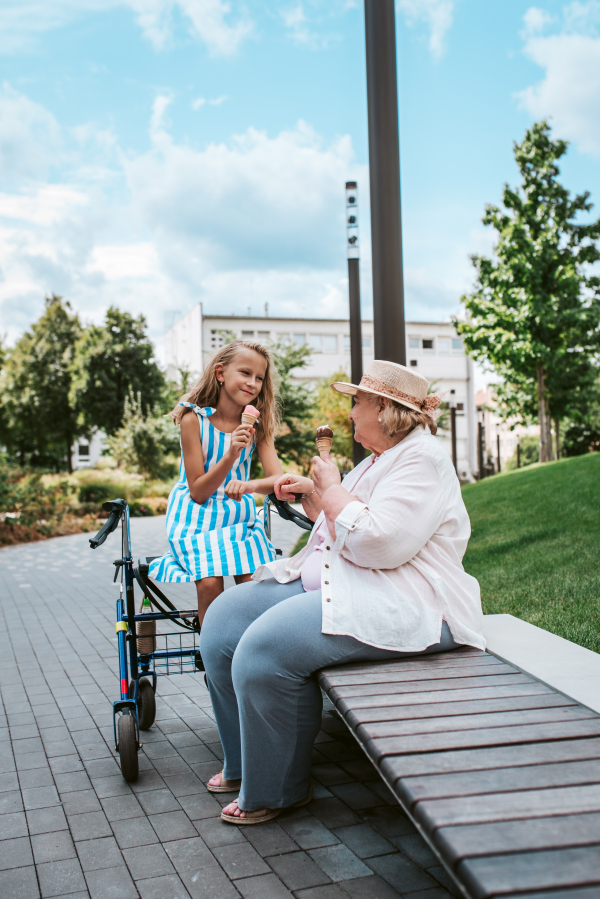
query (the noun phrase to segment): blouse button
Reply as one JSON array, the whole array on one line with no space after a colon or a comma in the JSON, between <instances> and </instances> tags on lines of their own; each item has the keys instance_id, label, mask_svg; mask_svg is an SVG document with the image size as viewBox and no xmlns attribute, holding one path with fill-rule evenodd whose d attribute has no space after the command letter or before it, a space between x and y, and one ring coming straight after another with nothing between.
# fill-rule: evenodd
<instances>
[{"instance_id":1,"label":"blouse button","mask_svg":"<svg viewBox=\"0 0 600 899\"><path fill-rule=\"evenodd\" d=\"M327 581L323 582L326 584L324 585L328 585L330 583Z\"/></svg>"},{"instance_id":2,"label":"blouse button","mask_svg":"<svg viewBox=\"0 0 600 899\"><path fill-rule=\"evenodd\" d=\"M326 549L329 550L330 550L330 546L326 546Z\"/></svg>"},{"instance_id":3,"label":"blouse button","mask_svg":"<svg viewBox=\"0 0 600 899\"><path fill-rule=\"evenodd\" d=\"M325 566L325 568L329 568L329 564L326 563Z\"/></svg>"},{"instance_id":4,"label":"blouse button","mask_svg":"<svg viewBox=\"0 0 600 899\"><path fill-rule=\"evenodd\" d=\"M328 596L326 599L326 602L330 602L331 600Z\"/></svg>"}]
</instances>

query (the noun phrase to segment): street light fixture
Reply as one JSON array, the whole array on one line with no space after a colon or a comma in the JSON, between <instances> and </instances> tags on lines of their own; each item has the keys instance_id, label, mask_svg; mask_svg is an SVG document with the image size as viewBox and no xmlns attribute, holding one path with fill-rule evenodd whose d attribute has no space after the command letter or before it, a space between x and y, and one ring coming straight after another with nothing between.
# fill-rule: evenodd
<instances>
[{"instance_id":1,"label":"street light fixture","mask_svg":"<svg viewBox=\"0 0 600 899\"><path fill-rule=\"evenodd\" d=\"M360 264L359 259L360 253L358 223L358 189L356 181L346 182L346 216L349 295L350 347L351 355L351 381L356 384L360 383L362 376L362 338L360 288ZM353 439L353 461L355 466L364 459L364 447Z\"/></svg>"}]
</instances>

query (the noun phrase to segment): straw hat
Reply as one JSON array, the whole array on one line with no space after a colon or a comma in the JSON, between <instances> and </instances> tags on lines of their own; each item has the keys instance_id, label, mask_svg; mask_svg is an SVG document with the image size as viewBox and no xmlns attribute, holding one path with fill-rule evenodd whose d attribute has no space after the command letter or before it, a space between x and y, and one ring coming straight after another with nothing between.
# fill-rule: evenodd
<instances>
[{"instance_id":1,"label":"straw hat","mask_svg":"<svg viewBox=\"0 0 600 899\"><path fill-rule=\"evenodd\" d=\"M440 406L442 400L440 396L434 394L428 395L428 380L405 366L392 362L375 359L369 366L358 385L344 382L337 382L331 385L331 389L344 394L355 395L358 390L388 398L418 412L432 412Z\"/></svg>"}]
</instances>

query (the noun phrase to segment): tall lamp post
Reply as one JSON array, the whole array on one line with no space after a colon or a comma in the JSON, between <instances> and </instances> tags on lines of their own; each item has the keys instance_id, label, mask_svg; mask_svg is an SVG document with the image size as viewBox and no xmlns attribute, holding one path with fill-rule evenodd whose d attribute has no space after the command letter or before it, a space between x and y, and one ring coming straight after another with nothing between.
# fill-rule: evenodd
<instances>
[{"instance_id":1,"label":"tall lamp post","mask_svg":"<svg viewBox=\"0 0 600 899\"><path fill-rule=\"evenodd\" d=\"M394 0L365 0L365 25L369 149L373 288L374 340L375 358L406 365L406 352L400 192L399 138L395 16Z\"/></svg>"},{"instance_id":2,"label":"tall lamp post","mask_svg":"<svg viewBox=\"0 0 600 899\"><path fill-rule=\"evenodd\" d=\"M451 444L452 460L455 470L458 475L457 460L457 445L456 422L456 407L455 390L451 388L448 404L450 412L451 436Z\"/></svg>"},{"instance_id":3,"label":"tall lamp post","mask_svg":"<svg viewBox=\"0 0 600 899\"><path fill-rule=\"evenodd\" d=\"M359 384L362 377L362 340L360 294L360 261L358 219L358 194L356 182L346 182L346 212L349 297L350 345L351 363L351 381L355 384ZM364 447L353 438L353 461L355 467L364 459Z\"/></svg>"}]
</instances>

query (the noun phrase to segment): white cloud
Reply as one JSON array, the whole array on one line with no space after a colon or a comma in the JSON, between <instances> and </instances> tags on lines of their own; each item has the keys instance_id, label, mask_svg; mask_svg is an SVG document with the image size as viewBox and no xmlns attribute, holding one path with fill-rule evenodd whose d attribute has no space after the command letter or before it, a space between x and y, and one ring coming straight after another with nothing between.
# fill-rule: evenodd
<instances>
[{"instance_id":1,"label":"white cloud","mask_svg":"<svg viewBox=\"0 0 600 899\"><path fill-rule=\"evenodd\" d=\"M581 151L596 156L600 155L600 37L597 32L600 21L600 2L594 1L587 3L573 2L563 9L563 22L556 33L547 33L552 21L547 17L538 16L539 10L527 11L524 53L545 71L543 80L516 94L520 104L537 119L552 117L552 124L557 135L575 142Z\"/></svg>"},{"instance_id":2,"label":"white cloud","mask_svg":"<svg viewBox=\"0 0 600 899\"><path fill-rule=\"evenodd\" d=\"M195 111L197 111L203 107L207 103L206 99L202 97L199 97L193 100L191 104L191 108Z\"/></svg>"},{"instance_id":3,"label":"white cloud","mask_svg":"<svg viewBox=\"0 0 600 899\"><path fill-rule=\"evenodd\" d=\"M60 129L55 119L48 111L13 89L6 81L0 90L0 171L4 182L15 179L25 180L45 176L50 167L54 155L60 147Z\"/></svg>"},{"instance_id":4,"label":"white cloud","mask_svg":"<svg viewBox=\"0 0 600 899\"><path fill-rule=\"evenodd\" d=\"M434 59L439 59L445 51L445 43L446 35L452 25L454 4L452 0L397 0L397 8L405 15L408 25L412 27L419 22L425 22L429 29L429 49Z\"/></svg>"},{"instance_id":5,"label":"white cloud","mask_svg":"<svg viewBox=\"0 0 600 899\"><path fill-rule=\"evenodd\" d=\"M31 48L42 33L63 26L87 13L103 12L124 6L132 10L145 37L158 49L165 47L172 39L174 18L176 13L182 16L190 33L207 47L211 54L227 56L236 52L242 42L249 36L253 29L252 23L245 14L233 14L229 3L224 0L5 0L0 11L0 33L2 37L1 53L15 53Z\"/></svg>"}]
</instances>

